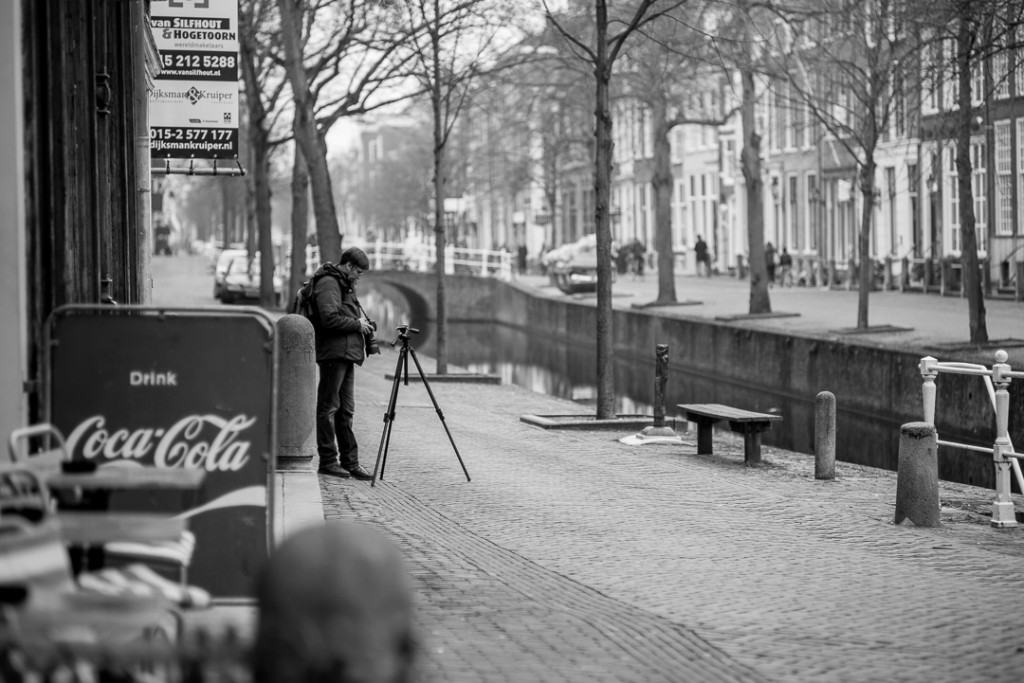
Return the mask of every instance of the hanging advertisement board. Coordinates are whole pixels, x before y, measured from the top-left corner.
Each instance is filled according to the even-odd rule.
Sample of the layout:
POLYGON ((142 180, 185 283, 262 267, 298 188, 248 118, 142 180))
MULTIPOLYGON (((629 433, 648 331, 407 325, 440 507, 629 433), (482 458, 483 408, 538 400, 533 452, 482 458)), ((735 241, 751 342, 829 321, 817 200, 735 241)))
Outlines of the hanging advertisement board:
POLYGON ((204 470, 205 476, 199 491, 111 490, 107 505, 110 510, 160 512, 185 519, 197 542, 187 578, 220 598, 251 597, 255 575, 269 553, 275 452, 274 396, 276 389, 273 322, 264 314, 245 308, 229 314, 196 309, 176 312, 138 307, 66 306, 53 313, 48 330, 48 419, 64 433, 71 460, 92 462, 99 468, 138 466, 204 470))
POLYGON ((238 0, 154 0, 151 4, 151 22, 154 38, 160 53, 161 71, 150 94, 150 120, 151 158, 156 159, 236 159, 239 152, 238 125, 239 101, 238 0))

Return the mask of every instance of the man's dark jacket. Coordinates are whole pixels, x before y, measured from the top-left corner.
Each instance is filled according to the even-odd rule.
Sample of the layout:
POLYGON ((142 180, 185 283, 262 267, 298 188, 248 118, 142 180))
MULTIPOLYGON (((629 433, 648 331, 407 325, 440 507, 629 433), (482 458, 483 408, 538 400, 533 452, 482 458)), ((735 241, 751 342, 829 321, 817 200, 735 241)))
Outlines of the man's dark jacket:
POLYGON ((360 322, 361 310, 353 285, 345 272, 331 263, 326 263, 315 273, 314 300, 317 314, 314 320, 316 361, 345 360, 361 365, 365 357, 363 336, 360 322))

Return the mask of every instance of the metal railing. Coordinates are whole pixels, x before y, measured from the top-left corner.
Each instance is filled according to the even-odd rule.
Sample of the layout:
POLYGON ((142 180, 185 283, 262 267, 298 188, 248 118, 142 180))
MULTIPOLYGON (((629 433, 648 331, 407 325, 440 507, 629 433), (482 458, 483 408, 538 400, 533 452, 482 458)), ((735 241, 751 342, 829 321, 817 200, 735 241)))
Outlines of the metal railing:
POLYGON ((1024 458, 1024 454, 1016 453, 1008 432, 1009 400, 1008 386, 1013 378, 1024 379, 1024 372, 1012 370, 1007 363, 1008 355, 1003 349, 995 352, 995 362, 990 369, 978 364, 958 362, 941 362, 930 356, 920 359, 919 368, 924 382, 922 386, 924 421, 935 425, 936 395, 936 377, 941 373, 977 376, 983 377, 996 418, 996 435, 992 448, 947 441, 939 439, 938 444, 972 451, 992 454, 996 473, 995 494, 992 510, 992 526, 1002 528, 1017 526, 1011 491, 1011 469, 1016 477, 1019 488, 1024 492, 1024 478, 1018 460, 1024 458))
MULTIPOLYGON (((371 268, 375 270, 390 270, 420 272, 434 272, 436 263, 436 250, 431 244, 393 243, 377 241, 366 245, 364 249, 370 260, 371 268)), ((445 246, 445 274, 464 274, 508 280, 512 279, 512 255, 506 251, 501 251, 456 247, 450 244, 445 246)), ((318 246, 306 246, 306 276, 312 275, 321 264, 318 246)))

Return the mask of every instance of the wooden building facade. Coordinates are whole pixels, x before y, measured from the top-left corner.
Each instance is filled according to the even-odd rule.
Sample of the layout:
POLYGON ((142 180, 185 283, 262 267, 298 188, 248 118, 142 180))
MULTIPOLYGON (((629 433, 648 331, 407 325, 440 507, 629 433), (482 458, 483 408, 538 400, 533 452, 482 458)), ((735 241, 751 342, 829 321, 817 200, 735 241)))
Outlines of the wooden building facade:
MULTIPOLYGON (((13 422, 35 421, 40 415, 43 334, 47 318, 54 309, 68 303, 148 303, 150 290, 149 263, 151 245, 148 92, 159 61, 148 23, 148 0, 2 0, 5 16, 16 22, 17 58, 11 78, 20 78, 20 92, 14 94, 22 119, 7 136, 21 137, 21 216, 9 230, 18 235, 22 293, 16 300, 0 300, 0 315, 15 315, 21 320, 22 413, 13 422), (23 311, 8 310, 13 305, 23 306, 23 311)), ((6 400, 0 404, 6 419, 12 386, 3 386, 6 400)))

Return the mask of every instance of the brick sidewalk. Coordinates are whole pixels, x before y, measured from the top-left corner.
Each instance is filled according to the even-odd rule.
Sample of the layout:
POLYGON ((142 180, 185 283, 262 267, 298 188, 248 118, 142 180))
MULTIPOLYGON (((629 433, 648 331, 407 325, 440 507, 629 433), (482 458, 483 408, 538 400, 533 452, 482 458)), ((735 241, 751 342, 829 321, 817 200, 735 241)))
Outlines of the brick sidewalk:
MULTIPOLYGON (((584 407, 512 387, 437 383, 431 384, 474 481, 467 483, 424 389, 416 383, 401 387, 385 482, 372 489, 364 482, 321 480, 326 519, 355 519, 381 526, 404 551, 418 591, 424 679, 442 681, 645 681, 698 680, 875 681, 880 680, 1017 681, 1024 667, 1019 628, 1024 625, 1024 530, 992 530, 982 516, 992 492, 943 482, 943 528, 894 527, 895 474, 839 463, 837 482, 815 482, 811 457, 765 448, 766 465, 748 469, 742 465, 742 445, 729 434, 716 434, 716 456, 696 456, 694 445, 626 447, 606 432, 546 432, 518 422, 520 414, 586 412, 584 407)), ((395 358, 369 360, 357 376, 357 430, 364 465, 373 467, 391 383, 383 378, 395 358)))

